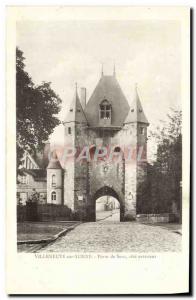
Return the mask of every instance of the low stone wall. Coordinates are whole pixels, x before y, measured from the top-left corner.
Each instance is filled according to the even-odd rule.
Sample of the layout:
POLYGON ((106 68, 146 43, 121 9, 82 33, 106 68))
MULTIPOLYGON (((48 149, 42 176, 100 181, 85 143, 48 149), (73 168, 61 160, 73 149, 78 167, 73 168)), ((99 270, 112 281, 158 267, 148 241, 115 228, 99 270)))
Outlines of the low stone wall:
POLYGON ((165 223, 174 222, 178 221, 178 216, 172 213, 164 213, 160 214, 138 214, 137 217, 137 221, 145 223, 165 223))

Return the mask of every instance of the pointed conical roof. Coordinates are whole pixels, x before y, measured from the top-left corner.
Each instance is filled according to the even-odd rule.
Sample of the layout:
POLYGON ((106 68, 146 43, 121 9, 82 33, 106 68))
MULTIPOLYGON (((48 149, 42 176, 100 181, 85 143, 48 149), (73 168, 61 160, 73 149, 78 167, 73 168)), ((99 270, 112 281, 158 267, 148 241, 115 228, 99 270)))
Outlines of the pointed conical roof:
POLYGON ((111 104, 112 108, 112 118, 111 125, 114 126, 122 126, 125 119, 129 110, 129 106, 128 102, 125 97, 117 80, 115 76, 110 76, 102 75, 97 85, 86 106, 84 111, 90 125, 91 126, 99 126, 99 106, 101 102, 105 99, 111 104))
POLYGON ((47 169, 62 169, 61 165, 57 156, 56 151, 53 151, 48 165, 47 169))
POLYGON ((124 123, 130 123, 137 122, 149 124, 149 123, 144 113, 141 102, 140 101, 137 89, 137 85, 135 88, 134 98, 132 104, 130 105, 130 109, 128 114, 124 123))
POLYGON ((65 123, 72 122, 76 122, 85 123, 83 122, 87 123, 87 119, 86 118, 81 104, 80 101, 77 91, 77 85, 76 87, 73 99, 70 105, 70 107, 67 115, 65 119, 65 123))

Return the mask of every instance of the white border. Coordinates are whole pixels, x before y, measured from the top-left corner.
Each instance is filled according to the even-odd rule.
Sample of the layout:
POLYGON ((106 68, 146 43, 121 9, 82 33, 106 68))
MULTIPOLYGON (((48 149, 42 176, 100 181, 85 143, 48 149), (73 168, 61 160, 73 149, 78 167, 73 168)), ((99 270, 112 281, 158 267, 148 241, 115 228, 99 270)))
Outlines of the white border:
MULTIPOLYGON (((35 5, 46 4, 45 1, 40 1, 37 0, 33 1, 1 1, 0 19, 1 25, 0 27, 2 32, 0 42, 0 46, 2 62, 1 64, 2 68, 2 71, 0 75, 2 80, 1 81, 1 99, 5 99, 5 86, 4 84, 5 80, 4 76, 5 64, 5 50, 4 46, 5 36, 5 13, 4 9, 5 5, 35 5)), ((1 111, 0 109, 1 117, 1 137, 2 145, 1 162, 2 170, 1 183, 2 191, 4 184, 4 165, 5 160, 4 149, 5 133, 4 135, 5 123, 5 102, 1 100, 1 111)), ((101 0, 99 1, 93 1, 93 5, 101 4, 114 5, 136 5, 134 4, 141 5, 147 5, 150 3, 147 1, 110 1, 106 0, 106 1, 101 0)), ((195 1, 150 1, 151 5, 183 5, 195 7, 195 1)), ((84 4, 86 5, 91 4, 92 6, 92 1, 58 1, 58 4, 63 5, 73 5, 84 4)), ((0 210, 2 214, 1 220, 4 221, 5 217, 3 214, 5 208, 4 206, 4 202, 0 200, 0 210)), ((4 233, 5 225, 4 227, 5 222, 2 222, 1 230, 3 231, 2 237, 4 240, 4 233)), ((47 1, 47 5, 57 5, 56 1, 47 1)), ((5 294, 6 293, 2 292, 1 299, 5 299, 5 294)), ((3 277, 1 281, 2 284, 3 277)), ((2 259, 1 264, 2 266, 2 259)))

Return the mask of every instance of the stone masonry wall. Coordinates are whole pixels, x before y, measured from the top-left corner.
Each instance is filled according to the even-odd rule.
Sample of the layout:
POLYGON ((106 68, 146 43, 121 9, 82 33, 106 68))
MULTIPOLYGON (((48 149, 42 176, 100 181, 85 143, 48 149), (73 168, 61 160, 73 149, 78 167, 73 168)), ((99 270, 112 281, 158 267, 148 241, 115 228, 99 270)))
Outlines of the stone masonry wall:
POLYGON ((140 134, 139 127, 137 123, 126 124, 120 131, 106 131, 87 128, 87 126, 84 122, 83 124, 72 124, 72 136, 66 135, 66 144, 74 145, 81 155, 82 150, 85 146, 89 147, 98 146, 111 146, 118 145, 125 153, 124 159, 111 162, 102 160, 96 161, 91 161, 87 162, 87 153, 83 151, 82 155, 86 156, 84 160, 78 159, 78 155, 65 164, 64 183, 64 204, 66 205, 75 211, 79 211, 94 218, 95 202, 94 194, 104 187, 109 187, 115 192, 123 207, 124 220, 131 220, 136 218, 137 208, 138 187, 146 175, 145 168, 146 162, 138 163, 137 149, 138 145, 144 147, 146 154, 146 140, 147 132, 146 127, 143 135, 140 134), (131 147, 131 151, 127 154, 127 150, 131 147))
POLYGON ((75 192, 74 197, 74 209, 81 212, 81 214, 85 214, 87 212, 85 211, 86 207, 88 190, 88 163, 87 158, 82 160, 82 156, 85 157, 88 155, 88 150, 89 149, 85 148, 88 144, 88 135, 87 124, 84 122, 80 124, 76 123, 75 128, 75 146, 77 150, 77 154, 75 158, 74 174, 75 174, 74 188, 75 192))
POLYGON ((64 160, 64 197, 63 202, 64 200, 64 205, 68 206, 70 209, 74 210, 74 194, 75 196, 74 187, 74 181, 75 173, 74 162, 74 158, 72 154, 71 156, 71 152, 74 150, 75 140, 75 124, 76 123, 73 122, 65 124, 65 134, 64 151, 69 151, 69 153, 65 153, 64 160), (69 134, 68 128, 70 127, 71 129, 71 134, 69 134), (65 158, 69 156, 69 158, 65 158))
POLYGON ((136 123, 134 124, 126 124, 122 130, 119 133, 120 144, 124 146, 125 156, 125 211, 125 215, 124 219, 126 220, 133 219, 136 217, 136 212, 137 190, 136 186, 137 170, 137 161, 136 157, 137 139, 137 125, 136 123))

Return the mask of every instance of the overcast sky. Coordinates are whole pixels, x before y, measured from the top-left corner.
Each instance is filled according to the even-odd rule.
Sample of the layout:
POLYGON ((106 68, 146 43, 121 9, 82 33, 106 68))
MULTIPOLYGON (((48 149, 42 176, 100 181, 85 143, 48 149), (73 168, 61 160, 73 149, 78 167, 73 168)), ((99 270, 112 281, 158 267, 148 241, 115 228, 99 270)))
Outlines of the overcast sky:
MULTIPOLYGON (((55 92, 60 96, 63 101, 61 113, 58 115, 62 121, 65 117, 67 108, 73 97, 75 82, 78 82, 78 88, 83 86, 87 88, 87 98, 89 98, 99 79, 101 74, 101 65, 103 62, 104 68, 104 74, 108 75, 112 74, 114 61, 116 66, 116 75, 119 82, 128 101, 132 102, 132 97, 134 85, 137 81, 139 95, 146 115, 150 124, 150 129, 154 128, 161 119, 165 119, 170 107, 176 108, 180 108, 180 86, 181 82, 180 49, 180 23, 173 21, 67 21, 63 22, 21 22, 17 24, 17 45, 24 52, 26 69, 35 84, 39 84, 43 81, 50 81, 55 92)), ((50 141, 58 143, 63 141, 63 129, 61 125, 55 131, 50 141)))

